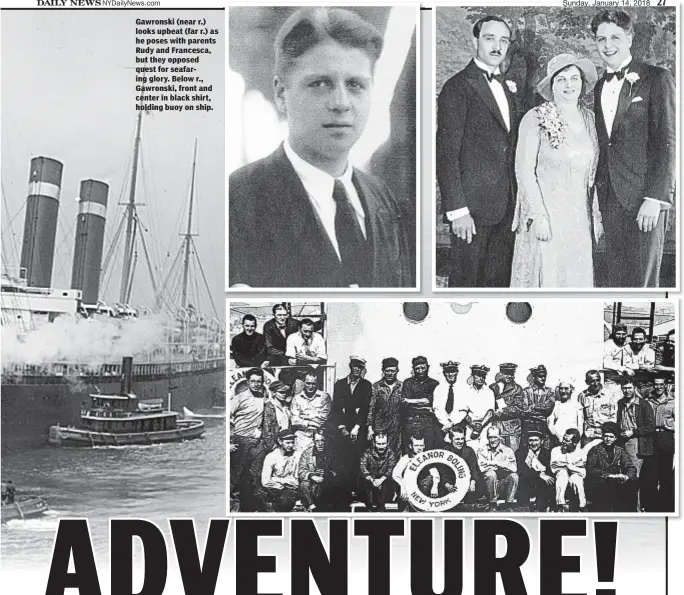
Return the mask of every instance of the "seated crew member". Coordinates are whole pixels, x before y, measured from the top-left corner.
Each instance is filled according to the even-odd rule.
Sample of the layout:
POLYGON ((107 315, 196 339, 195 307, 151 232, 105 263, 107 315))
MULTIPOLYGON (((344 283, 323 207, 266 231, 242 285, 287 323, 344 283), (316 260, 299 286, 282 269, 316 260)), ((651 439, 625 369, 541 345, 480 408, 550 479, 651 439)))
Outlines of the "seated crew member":
POLYGON ((262 486, 257 492, 257 498, 260 503, 259 511, 291 512, 300 498, 298 471, 299 456, 295 452, 295 434, 290 430, 283 430, 278 435, 278 447, 265 456, 261 477, 262 486))
POLYGON ((408 489, 404 481, 404 476, 407 468, 412 458, 417 455, 425 451, 425 440, 423 436, 413 434, 410 438, 409 449, 408 453, 400 457, 392 472, 392 478, 397 485, 399 494, 399 511, 413 511, 417 510, 410 504, 408 489))
POLYGON ((522 444, 516 453, 517 465, 517 470, 519 477, 519 485, 517 495, 518 503, 522 506, 528 506, 531 511, 546 512, 553 497, 553 489, 554 481, 550 464, 551 453, 542 443, 543 438, 541 432, 532 429, 527 432, 528 445, 524 446, 522 444), (529 500, 533 497, 536 499, 534 504, 529 500))
POLYGON ((635 489, 637 475, 636 470, 630 458, 622 447, 616 445, 616 441, 621 433, 620 426, 614 422, 607 422, 602 425, 602 442, 591 448, 588 453, 586 466, 587 472, 585 483, 586 495, 591 504, 590 511, 595 512, 634 512, 632 494, 635 489))
POLYGON ((486 429, 487 444, 479 448, 477 452, 478 465, 484 477, 486 492, 489 504, 489 511, 498 511, 498 498, 503 496, 508 507, 515 501, 519 480, 517 472, 517 464, 515 454, 511 448, 502 443, 501 432, 498 427, 492 426, 486 429))
POLYGON ((309 512, 317 511, 343 512, 346 504, 348 510, 349 498, 343 492, 342 479, 335 455, 329 446, 325 431, 321 429, 315 429, 313 436, 313 445, 302 453, 299 463, 299 487, 304 505, 309 512))
POLYGON ((376 429, 372 446, 363 453, 360 463, 360 476, 361 490, 364 503, 369 512, 384 511, 386 504, 394 499, 395 491, 391 476, 396 464, 396 455, 388 447, 388 438, 386 432, 381 429, 376 429))
POLYGON ((274 89, 276 107, 287 118, 288 138, 274 153, 231 174, 229 181, 229 282, 231 286, 272 287, 409 287, 413 285, 413 267, 409 257, 409 240, 398 204, 383 181, 350 165, 349 153, 365 129, 370 110, 376 63, 382 51, 383 37, 375 27, 350 10, 330 7, 305 7, 294 12, 285 22, 276 36, 274 89))
POLYGON ((470 446, 466 445, 466 430, 460 425, 456 425, 449 430, 449 444, 445 445, 445 449, 450 451, 462 458, 466 463, 470 471, 470 483, 468 491, 462 501, 462 504, 469 505, 474 505, 484 493, 485 488, 482 474, 479 467, 476 453, 470 446))
POLYGON ((556 488, 556 506, 559 511, 568 512, 570 509, 566 502, 566 493, 569 486, 577 499, 580 512, 586 512, 587 503, 585 493, 584 481, 586 476, 586 466, 587 452, 579 446, 580 440, 580 432, 575 428, 568 428, 565 433, 561 445, 554 448, 551 453, 551 470, 555 474, 556 488))
POLYGON ((242 320, 243 331, 231 339, 231 351, 237 368, 245 368, 260 367, 266 360, 266 344, 264 335, 256 332, 257 322, 256 317, 250 314, 245 314, 242 320))

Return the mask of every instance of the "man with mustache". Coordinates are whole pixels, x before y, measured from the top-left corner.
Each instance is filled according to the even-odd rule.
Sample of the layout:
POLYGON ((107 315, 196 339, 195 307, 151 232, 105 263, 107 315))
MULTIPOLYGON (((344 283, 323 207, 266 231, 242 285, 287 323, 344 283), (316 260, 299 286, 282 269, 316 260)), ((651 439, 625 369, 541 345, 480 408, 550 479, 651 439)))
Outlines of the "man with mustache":
POLYGON ((577 498, 580 512, 586 512, 587 504, 584 487, 584 479, 586 475, 586 464, 587 452, 579 446, 580 438, 580 432, 575 428, 569 428, 563 436, 561 445, 556 447, 552 450, 550 463, 552 472, 556 475, 556 505, 558 511, 566 512, 570 510, 566 502, 566 491, 569 485, 577 498))
POLYGON ((582 446, 585 447, 589 442, 602 438, 602 427, 605 422, 617 422, 618 397, 615 392, 607 389, 601 382, 601 377, 598 370, 589 370, 585 376, 587 388, 578 395, 578 402, 583 409, 583 433, 582 446))
POLYGON ((511 28, 501 17, 487 16, 476 22, 473 28, 473 44, 477 54, 465 68, 445 82, 438 99, 436 153, 437 180, 439 184, 444 221, 450 225, 452 236, 452 254, 449 287, 509 287, 515 234, 511 230, 515 203, 513 166, 518 116, 513 96, 515 84, 502 78, 501 67, 511 43, 511 28))
POLYGON ((596 15, 590 23, 599 54, 607 69, 594 90, 596 126, 600 150, 596 186, 606 239, 607 278, 601 285, 616 288, 639 287, 658 287, 668 215, 674 201, 676 161, 676 93, 675 80, 668 70, 635 60, 631 53, 634 31, 630 16, 619 10, 607 10, 596 15))
POLYGON ((374 27, 353 11, 330 7, 306 7, 295 11, 285 22, 276 36, 274 90, 276 107, 287 118, 288 138, 274 153, 233 173, 229 180, 229 284, 233 287, 305 288, 352 287, 411 287, 415 285, 413 267, 409 257, 409 240, 400 207, 385 182, 353 167, 349 161, 349 153, 365 129, 370 110, 376 63, 383 48, 383 37, 374 27))

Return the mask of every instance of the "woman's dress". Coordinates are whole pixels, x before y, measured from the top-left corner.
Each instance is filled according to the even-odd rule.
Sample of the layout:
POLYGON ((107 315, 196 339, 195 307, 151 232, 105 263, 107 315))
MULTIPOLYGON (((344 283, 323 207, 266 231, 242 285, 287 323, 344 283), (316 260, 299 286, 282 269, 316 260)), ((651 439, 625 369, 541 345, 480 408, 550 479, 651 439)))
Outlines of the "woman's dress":
POLYGON ((592 194, 599 152, 593 112, 580 107, 585 126, 579 131, 572 131, 566 123, 560 137, 551 135, 541 124, 560 117, 559 109, 550 102, 529 111, 521 122, 515 164, 518 189, 516 209, 513 227, 516 237, 512 268, 511 287, 540 288, 582 288, 593 287, 593 217, 598 216, 597 203, 592 194), (529 224, 530 220, 538 221, 545 214, 551 228, 547 242, 536 239, 535 226, 529 224), (545 114, 553 115, 550 120, 545 114))

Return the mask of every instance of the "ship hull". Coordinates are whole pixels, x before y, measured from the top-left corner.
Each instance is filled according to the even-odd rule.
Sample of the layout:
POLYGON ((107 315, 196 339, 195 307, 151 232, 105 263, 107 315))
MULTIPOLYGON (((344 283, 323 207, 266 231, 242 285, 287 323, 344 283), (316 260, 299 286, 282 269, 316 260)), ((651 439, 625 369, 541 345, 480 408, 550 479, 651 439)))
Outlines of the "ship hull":
MULTIPOLYGON (((1 443, 2 455, 43 447, 48 443, 49 428, 54 425, 75 426, 79 423, 83 402, 88 400, 88 395, 93 393, 114 394, 120 390, 120 378, 117 373, 109 377, 82 374, 73 376, 15 377, 3 376, 0 413, 2 422, 1 443)), ((194 364, 186 371, 161 373, 158 369, 140 369, 143 373, 136 374, 134 365, 133 385, 132 390, 142 400, 160 398, 166 403, 167 394, 171 393, 171 408, 176 411, 186 407, 194 411, 207 410, 220 401, 225 390, 225 360, 208 363, 194 364)))
POLYGON ((1 511, 1 517, 3 523, 13 520, 21 520, 38 517, 44 514, 49 509, 46 503, 41 497, 32 497, 17 501, 12 504, 2 504, 1 511))
POLYGON ((48 443, 53 446, 66 447, 128 446, 134 445, 143 446, 172 442, 178 442, 200 438, 205 433, 204 423, 200 421, 187 421, 179 420, 177 428, 173 430, 168 430, 133 433, 127 433, 93 432, 79 428, 56 426, 52 426, 49 430, 48 443))

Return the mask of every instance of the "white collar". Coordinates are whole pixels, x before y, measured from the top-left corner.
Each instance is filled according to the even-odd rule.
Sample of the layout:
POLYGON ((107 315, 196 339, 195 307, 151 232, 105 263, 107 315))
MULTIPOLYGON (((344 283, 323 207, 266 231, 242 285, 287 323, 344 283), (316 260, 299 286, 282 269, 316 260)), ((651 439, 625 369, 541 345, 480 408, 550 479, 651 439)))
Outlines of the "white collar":
POLYGON ((341 180, 345 184, 351 184, 353 172, 353 167, 348 162, 344 173, 338 178, 335 178, 326 172, 313 165, 298 155, 290 145, 289 140, 284 140, 284 150, 293 167, 300 178, 305 188, 312 186, 328 188, 331 195, 333 190, 334 183, 336 179, 341 180))
POLYGON ((632 57, 631 55, 623 61, 617 69, 611 69, 613 68, 607 66, 607 72, 612 73, 621 70, 629 65, 632 61, 632 57))
POLYGON ((481 69, 494 75, 496 75, 501 74, 500 67, 498 66, 492 71, 490 66, 486 64, 480 60, 476 57, 474 59, 475 64, 481 69))

